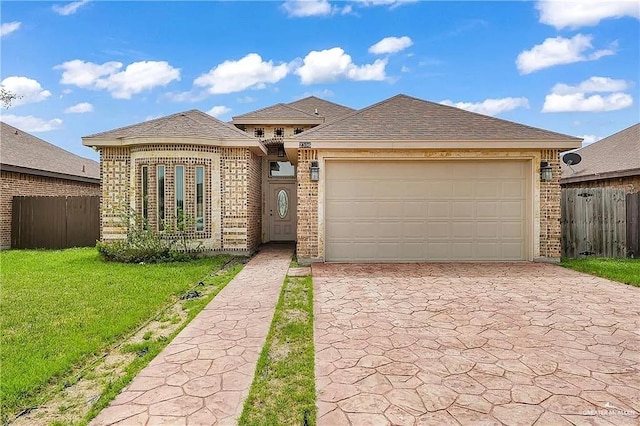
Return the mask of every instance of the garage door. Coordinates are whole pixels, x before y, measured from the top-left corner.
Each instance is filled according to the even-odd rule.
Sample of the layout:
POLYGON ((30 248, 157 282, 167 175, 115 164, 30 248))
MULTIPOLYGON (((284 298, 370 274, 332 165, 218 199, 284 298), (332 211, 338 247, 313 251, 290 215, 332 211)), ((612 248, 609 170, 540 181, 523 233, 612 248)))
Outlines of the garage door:
POLYGON ((527 260, 529 256, 527 238, 530 205, 529 188, 530 163, 525 161, 327 161, 325 188, 325 260, 330 261, 359 262, 527 260))

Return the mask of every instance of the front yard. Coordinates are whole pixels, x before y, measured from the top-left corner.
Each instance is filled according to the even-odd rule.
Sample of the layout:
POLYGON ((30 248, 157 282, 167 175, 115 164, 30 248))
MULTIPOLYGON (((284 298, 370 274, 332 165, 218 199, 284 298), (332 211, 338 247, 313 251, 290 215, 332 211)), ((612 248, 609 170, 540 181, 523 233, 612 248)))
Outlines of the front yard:
POLYGON ((635 286, 640 288, 640 259, 613 259, 595 258, 593 259, 562 259, 561 265, 568 268, 578 271, 598 276, 604 278, 635 286))
MULTIPOLYGON (((38 405, 51 395, 43 391, 52 387, 65 387, 71 373, 108 351, 203 279, 219 269, 229 260, 230 256, 221 256, 182 263, 144 264, 117 264, 103 261, 94 248, 53 251, 0 251, 0 280, 2 284, 0 344, 1 348, 0 361, 3 423, 21 410, 38 405)), ((217 292, 238 272, 239 265, 218 283, 217 292)))

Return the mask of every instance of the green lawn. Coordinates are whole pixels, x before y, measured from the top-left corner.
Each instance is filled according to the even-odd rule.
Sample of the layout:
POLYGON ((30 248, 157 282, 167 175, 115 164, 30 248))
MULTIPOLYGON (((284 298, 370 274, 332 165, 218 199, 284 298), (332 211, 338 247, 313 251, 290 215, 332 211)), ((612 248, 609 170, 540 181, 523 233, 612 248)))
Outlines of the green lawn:
POLYGON ((213 270, 219 269, 229 257, 223 256, 182 263, 148 264, 124 264, 104 262, 94 248, 53 251, 0 251, 0 280, 1 284, 0 315, 0 361, 1 381, 0 386, 3 418, 24 408, 39 403, 39 392, 45 385, 55 384, 93 355, 101 354, 120 339, 151 318, 163 308, 213 270))
POLYGON ((611 259, 595 258, 593 259, 563 259, 560 265, 574 270, 587 273, 631 285, 640 287, 640 259, 611 259))
POLYGON ((239 422, 240 425, 314 425, 316 418, 313 331, 313 298, 311 276, 305 277, 287 277, 285 281, 266 342, 258 362, 254 379, 239 422))

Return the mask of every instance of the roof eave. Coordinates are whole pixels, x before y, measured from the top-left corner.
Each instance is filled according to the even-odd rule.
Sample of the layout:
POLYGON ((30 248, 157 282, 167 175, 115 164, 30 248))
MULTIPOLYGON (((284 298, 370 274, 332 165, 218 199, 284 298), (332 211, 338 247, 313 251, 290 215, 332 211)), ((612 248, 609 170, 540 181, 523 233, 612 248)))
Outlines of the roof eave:
POLYGON ((198 145, 235 148, 247 148, 257 155, 262 156, 267 155, 267 150, 259 140, 248 136, 245 138, 215 138, 191 136, 141 136, 139 137, 113 138, 102 138, 82 137, 83 145, 96 148, 111 147, 126 147, 157 144, 164 145, 172 145, 176 144, 187 145, 198 145))
POLYGON ((552 149, 565 150, 574 149, 581 145, 581 140, 572 138, 563 140, 546 140, 542 139, 518 140, 511 139, 507 140, 363 140, 345 139, 341 140, 335 139, 318 140, 305 138, 303 132, 294 138, 285 139, 285 148, 298 148, 310 144, 313 149, 552 149))
POLYGON ((37 176, 54 178, 66 180, 83 182, 96 184, 100 184, 100 177, 96 178, 87 176, 74 175, 51 171, 30 168, 2 163, 0 166, 0 170, 8 172, 27 174, 37 176))
POLYGON ((625 170, 609 172, 601 173, 593 173, 585 175, 573 176, 564 177, 560 179, 560 184, 567 184, 600 180, 619 178, 634 176, 640 176, 640 168, 634 168, 625 170))

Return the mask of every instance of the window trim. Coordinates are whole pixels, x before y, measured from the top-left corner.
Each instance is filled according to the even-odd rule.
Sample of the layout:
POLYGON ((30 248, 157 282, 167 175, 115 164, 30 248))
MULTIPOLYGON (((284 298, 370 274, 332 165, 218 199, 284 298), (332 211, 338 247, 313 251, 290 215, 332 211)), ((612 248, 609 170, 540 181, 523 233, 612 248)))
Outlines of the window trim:
POLYGON ((141 165, 141 183, 142 211, 143 227, 146 229, 148 225, 149 217, 149 203, 148 199, 149 193, 149 182, 148 165, 141 165))
POLYGON ((206 191, 205 166, 201 165, 195 166, 195 217, 195 232, 205 232, 206 226, 206 196, 205 198, 206 191), (202 172, 202 187, 201 185, 202 192, 200 195, 198 192, 198 172, 200 169, 202 172), (198 215, 198 202, 199 194, 202 200, 202 216, 198 215), (202 225, 201 229, 198 229, 200 217, 202 218, 201 225, 202 225))
POLYGON ((174 166, 174 209, 176 220, 176 225, 179 231, 181 226, 184 227, 184 214, 186 213, 185 206, 186 202, 185 197, 186 193, 185 189, 185 172, 186 166, 179 164, 174 166), (182 180, 181 185, 182 194, 180 194, 182 199, 182 215, 180 215, 180 208, 178 204, 179 195, 178 188, 178 169, 181 169, 182 180))
POLYGON ((162 165, 156 165, 156 184, 157 198, 156 202, 157 208, 157 227, 160 232, 165 230, 164 223, 166 219, 166 167, 163 163, 162 165), (161 187, 160 180, 160 176, 162 176, 162 185, 161 187))

